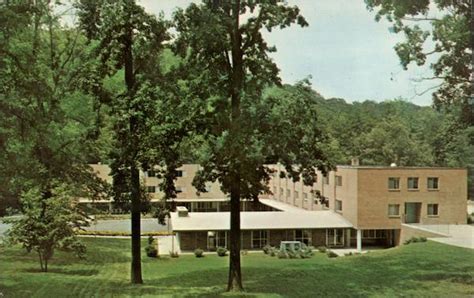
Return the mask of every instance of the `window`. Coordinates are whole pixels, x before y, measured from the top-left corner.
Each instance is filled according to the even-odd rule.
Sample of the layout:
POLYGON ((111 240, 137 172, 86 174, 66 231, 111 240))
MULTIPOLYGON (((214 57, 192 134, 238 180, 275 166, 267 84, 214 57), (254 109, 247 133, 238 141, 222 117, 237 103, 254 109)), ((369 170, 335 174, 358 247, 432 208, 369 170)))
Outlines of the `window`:
POLYGON ((326 244, 328 247, 335 246, 343 246, 344 244, 344 229, 327 229, 326 232, 326 244))
POLYGON ((150 193, 155 193, 156 191, 156 187, 154 186, 147 186, 147 192, 150 193))
POLYGON ((294 195, 295 199, 298 199, 299 197, 299 192, 298 191, 294 191, 294 195))
POLYGON ((308 199, 308 194, 307 193, 303 193, 303 197, 305 201, 308 199))
POLYGON ((193 212, 217 212, 217 202, 197 202, 193 204, 195 204, 195 209, 194 207, 193 212))
POLYGON ((369 239, 381 239, 386 238, 386 231, 384 230, 377 230, 371 229, 373 230, 363 230, 363 233, 362 238, 369 239))
POLYGON ((277 188, 275 185, 273 188, 273 194, 276 195, 277 193, 277 188))
POLYGON ((342 176, 335 176, 336 185, 338 186, 342 186, 342 176))
POLYGON ((286 190, 286 196, 288 199, 291 195, 291 191, 290 190, 286 190))
POLYGON ((438 216, 439 214, 439 209, 438 204, 428 204, 428 215, 431 216, 438 216))
POLYGON ((209 231, 208 234, 208 249, 210 250, 214 250, 218 247, 227 247, 227 232, 225 231, 209 231))
POLYGON ((186 189, 180 186, 176 186, 176 193, 179 194, 177 193, 181 193, 186 189))
POLYGON ((389 204, 388 207, 388 213, 389 217, 401 216, 400 215, 400 205, 398 204, 389 204))
POLYGON ((438 188, 438 184, 439 180, 438 177, 428 177, 427 182, 428 189, 433 190, 437 190, 438 188))
POLYGON ((176 177, 183 177, 183 171, 181 170, 177 170, 176 173, 176 177))
POLYGON ((312 243, 311 230, 295 230, 295 232, 294 237, 295 241, 299 241, 309 246, 312 243))
POLYGON ((262 248, 266 245, 268 244, 268 231, 266 230, 257 230, 255 231, 251 231, 252 244, 252 248, 262 248))
POLYGON ((407 183, 408 189, 414 190, 418 189, 418 177, 409 177, 407 181, 407 183))
POLYGON ((148 170, 150 171, 147 171, 147 176, 150 177, 156 177, 156 172, 152 170, 148 170))
POLYGON ((338 211, 342 211, 342 201, 340 200, 335 200, 335 210, 338 211))
POLYGON ((388 178, 388 189, 391 190, 399 190, 400 188, 400 178, 396 177, 392 177, 388 178))
POLYGON ((283 188, 280 187, 280 195, 283 196, 284 192, 283 188))
POLYGON ((318 177, 317 173, 314 177, 314 182, 317 183, 318 181, 318 177))
POLYGON ((324 175, 323 178, 323 183, 325 184, 329 184, 329 176, 328 175, 324 175))

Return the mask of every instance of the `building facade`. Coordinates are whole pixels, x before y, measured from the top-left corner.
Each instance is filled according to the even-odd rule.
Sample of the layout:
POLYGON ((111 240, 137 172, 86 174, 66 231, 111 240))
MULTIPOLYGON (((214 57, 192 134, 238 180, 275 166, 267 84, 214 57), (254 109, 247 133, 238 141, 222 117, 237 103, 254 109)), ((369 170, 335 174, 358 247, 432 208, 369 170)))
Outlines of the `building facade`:
MULTIPOLYGON (((323 245, 331 247, 346 246, 360 247, 369 245, 386 246, 399 245, 401 230, 404 224, 465 224, 467 205, 467 170, 460 168, 445 168, 411 167, 340 166, 326 175, 318 172, 316 181, 310 186, 303 185, 302 181, 294 182, 286 175, 284 167, 280 165, 268 165, 274 170, 269 183, 270 194, 261 195, 260 203, 242 202, 242 216, 249 221, 247 228, 242 228, 242 241, 244 249, 252 249, 268 244, 273 245, 282 240, 307 242, 315 246, 323 245), (282 226, 279 222, 288 223, 282 226)), ((172 228, 179 236, 183 251, 197 248, 211 249, 228 244, 228 225, 229 198, 221 191, 218 182, 208 184, 205 192, 198 194, 191 182, 200 165, 187 164, 178 169, 176 182, 177 196, 175 200, 177 206, 185 207, 189 213, 186 217, 172 216, 172 228), (208 223, 201 225, 197 222, 208 223)), ((154 170, 140 173, 143 184, 150 195, 152 202, 161 200, 163 196, 159 189, 159 179, 154 170)), ((93 169, 101 178, 111 183, 110 170, 107 165, 92 165, 93 169)), ((111 206, 111 202, 101 202, 111 206)))

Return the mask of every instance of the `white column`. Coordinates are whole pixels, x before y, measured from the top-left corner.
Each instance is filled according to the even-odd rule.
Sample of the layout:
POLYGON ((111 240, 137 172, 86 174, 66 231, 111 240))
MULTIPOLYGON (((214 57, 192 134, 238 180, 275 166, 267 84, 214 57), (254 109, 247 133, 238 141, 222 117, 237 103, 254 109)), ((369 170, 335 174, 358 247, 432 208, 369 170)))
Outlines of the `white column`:
POLYGON ((362 231, 359 229, 357 229, 357 251, 360 252, 361 252, 362 248, 362 231))

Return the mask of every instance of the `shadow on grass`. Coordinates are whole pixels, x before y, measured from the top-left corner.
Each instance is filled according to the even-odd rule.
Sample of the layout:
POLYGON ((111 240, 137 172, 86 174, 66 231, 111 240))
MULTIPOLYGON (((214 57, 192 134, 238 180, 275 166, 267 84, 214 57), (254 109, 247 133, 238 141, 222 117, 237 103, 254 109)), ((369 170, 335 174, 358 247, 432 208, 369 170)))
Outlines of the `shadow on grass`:
POLYGON ((30 273, 36 273, 40 274, 42 273, 47 275, 48 274, 52 274, 52 273, 56 274, 60 274, 78 276, 90 276, 97 275, 99 274, 99 270, 95 269, 84 269, 70 270, 59 268, 48 268, 48 272, 44 272, 42 271, 38 268, 26 268, 22 270, 22 271, 30 273))

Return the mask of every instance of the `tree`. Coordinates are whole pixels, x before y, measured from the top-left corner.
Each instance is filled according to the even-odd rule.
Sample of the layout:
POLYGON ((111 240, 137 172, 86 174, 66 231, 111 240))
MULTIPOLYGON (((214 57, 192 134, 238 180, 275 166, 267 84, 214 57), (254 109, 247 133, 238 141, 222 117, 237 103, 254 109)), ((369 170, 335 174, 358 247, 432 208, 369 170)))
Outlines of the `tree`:
POLYGON ((48 262, 52 257, 56 249, 68 250, 75 252, 78 257, 82 258, 85 254, 86 248, 77 238, 75 234, 75 229, 88 225, 87 218, 80 208, 78 208, 77 199, 72 199, 74 193, 70 191, 70 185, 58 185, 53 187, 50 198, 47 201, 42 199, 43 194, 37 186, 22 195, 21 201, 23 208, 23 212, 22 216, 16 219, 4 220, 13 225, 7 232, 8 239, 14 243, 20 243, 29 252, 36 251, 38 255, 41 269, 44 273, 48 271, 48 262))
POLYGON ((433 94, 434 105, 438 107, 443 106, 456 105, 461 106, 461 118, 466 124, 474 125, 474 100, 471 81, 472 77, 472 48, 474 37, 474 21, 472 17, 472 1, 468 0, 453 1, 449 0, 434 0, 435 8, 430 7, 431 1, 426 0, 416 1, 370 0, 366 0, 367 6, 370 10, 377 9, 376 20, 380 20, 384 16, 390 21, 394 23, 392 30, 397 33, 401 32, 405 33, 406 41, 396 44, 395 49, 405 70, 411 62, 421 65, 425 64, 429 56, 434 56, 436 60, 431 66, 435 76, 428 78, 423 78, 428 80, 437 79, 442 80, 433 94), (434 44, 434 49, 427 49, 425 43, 430 34, 434 44), (427 23, 431 26, 423 26, 418 23, 427 23))
POLYGON ((387 166, 393 163, 402 166, 430 165, 433 163, 431 149, 427 144, 424 144, 416 140, 404 124, 396 118, 389 119, 391 120, 381 122, 371 129, 370 132, 362 134, 357 140, 360 153, 359 157, 363 160, 365 164, 374 165, 383 165, 387 166))
POLYGON ((0 195, 16 199, 23 192, 35 187, 40 189, 42 202, 51 199, 53 184, 58 182, 65 183, 78 190, 77 196, 92 196, 101 195, 105 189, 103 184, 93 173, 87 163, 96 153, 94 130, 94 114, 91 97, 76 90, 85 56, 86 48, 83 36, 75 29, 61 26, 59 22, 60 15, 56 12, 56 5, 49 1, 19 2, 6 1, 0 4, 0 169, 1 188, 0 195))
POLYGON ((169 118, 176 119, 172 117, 173 111, 168 104, 176 104, 176 97, 167 97, 166 82, 160 67, 160 58, 163 48, 163 42, 168 39, 167 24, 163 19, 148 14, 132 0, 113 1, 109 0, 98 1, 82 0, 76 5, 79 11, 80 25, 92 44, 97 44, 94 53, 99 62, 90 65, 90 72, 86 87, 99 103, 110 106, 110 115, 114 130, 114 149, 111 153, 115 201, 130 202, 132 234, 132 249, 131 282, 139 284, 143 283, 141 268, 141 242, 140 213, 146 210, 142 202, 146 196, 140 187, 139 169, 146 170, 156 165, 166 165, 163 169, 165 176, 163 186, 167 197, 172 197, 175 193, 173 182, 175 178, 176 154, 172 149, 173 143, 182 133, 182 129, 170 124, 169 118), (107 89, 107 81, 117 81, 118 76, 123 77, 115 90, 107 89))
POLYGON ((326 169, 325 157, 318 146, 321 137, 316 121, 314 106, 309 106, 310 102, 301 92, 304 84, 299 87, 300 92, 289 97, 263 96, 264 87, 279 83, 278 68, 267 54, 275 50, 264 41, 261 31, 264 27, 269 31, 275 28, 284 28, 294 23, 304 26, 308 25, 297 7, 289 7, 284 1, 206 1, 201 5, 191 4, 185 11, 179 10, 175 15, 176 29, 179 34, 175 44, 176 49, 183 59, 186 67, 185 81, 187 85, 190 102, 195 102, 196 113, 202 115, 198 120, 199 133, 204 136, 200 161, 202 168, 197 174, 193 182, 199 191, 204 191, 206 181, 219 181, 224 192, 230 195, 230 250, 228 290, 239 291, 243 290, 240 257, 240 199, 256 200, 261 193, 269 192, 267 185, 271 171, 265 164, 280 162, 284 164, 289 175, 296 180, 302 175, 306 183, 313 183, 316 168, 326 169))

